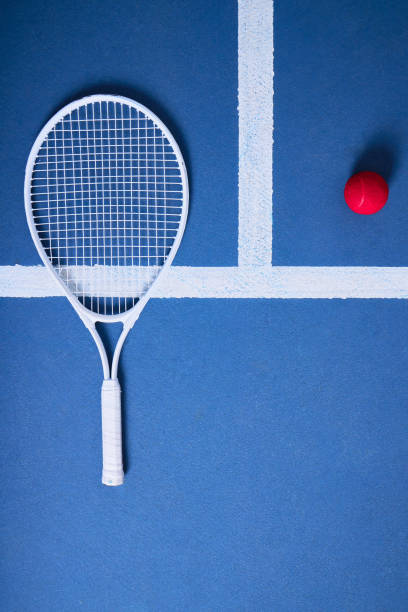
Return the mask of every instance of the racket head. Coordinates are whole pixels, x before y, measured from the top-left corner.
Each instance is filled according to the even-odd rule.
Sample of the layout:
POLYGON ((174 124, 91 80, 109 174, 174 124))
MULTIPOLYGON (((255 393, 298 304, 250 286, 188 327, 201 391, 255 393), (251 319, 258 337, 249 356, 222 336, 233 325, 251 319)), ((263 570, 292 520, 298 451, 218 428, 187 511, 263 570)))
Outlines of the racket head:
POLYGON ((171 264, 181 242, 188 214, 188 179, 184 160, 176 141, 164 123, 151 111, 140 103, 122 96, 97 94, 71 102, 58 111, 44 126, 34 142, 27 163, 25 177, 25 209, 31 235, 42 260, 83 320, 110 322, 136 320, 150 296, 153 285, 163 270, 171 264), (122 297, 124 283, 128 294, 122 297), (93 283, 99 288, 95 291, 93 283))

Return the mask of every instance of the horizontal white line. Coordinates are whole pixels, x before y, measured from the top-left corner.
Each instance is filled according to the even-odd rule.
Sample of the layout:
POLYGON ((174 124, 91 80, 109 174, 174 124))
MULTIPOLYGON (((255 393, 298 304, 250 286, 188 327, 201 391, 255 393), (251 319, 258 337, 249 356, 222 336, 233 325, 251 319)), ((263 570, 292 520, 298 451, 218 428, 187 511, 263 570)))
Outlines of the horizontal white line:
MULTIPOLYGON (((270 266, 226 267, 219 268, 174 266, 166 270, 154 289, 153 297, 168 298, 278 298, 282 299, 373 298, 387 298, 408 299, 408 267, 300 267, 270 266)), ((0 266, 0 297, 47 297, 63 295, 58 285, 43 266, 0 266)), ((125 285, 129 287, 129 278, 125 285)))

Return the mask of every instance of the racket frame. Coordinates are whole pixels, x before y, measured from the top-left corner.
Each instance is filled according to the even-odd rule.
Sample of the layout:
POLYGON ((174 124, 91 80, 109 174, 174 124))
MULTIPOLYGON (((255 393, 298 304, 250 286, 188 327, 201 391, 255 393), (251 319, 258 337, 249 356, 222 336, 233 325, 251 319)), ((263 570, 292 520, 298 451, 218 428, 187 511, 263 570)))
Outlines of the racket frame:
POLYGON ((99 352, 103 369, 104 380, 117 380, 118 364, 122 347, 127 336, 151 296, 154 287, 165 270, 169 268, 178 250, 185 228, 188 214, 189 196, 188 178, 185 163, 178 145, 168 128, 152 111, 143 105, 127 97, 107 94, 95 94, 70 102, 53 115, 40 131, 31 149, 26 165, 24 191, 26 216, 31 236, 39 254, 44 264, 63 292, 93 337, 99 352), (86 308, 57 274, 45 251, 37 232, 33 215, 31 192, 32 175, 39 150, 50 132, 63 118, 81 107, 98 102, 109 102, 125 104, 141 112, 160 129, 171 145, 177 160, 180 172, 182 189, 182 207, 180 221, 174 241, 167 256, 156 277, 146 292, 140 297, 135 305, 125 312, 111 315, 96 313, 86 308), (109 323, 122 322, 123 328, 116 345, 110 366, 105 346, 96 328, 96 322, 109 323))
POLYGON ((122 346, 126 336, 140 315, 151 295, 153 288, 164 271, 171 265, 180 244, 185 228, 187 219, 189 199, 188 178, 185 164, 179 147, 173 136, 165 124, 151 111, 143 105, 126 97, 106 94, 96 94, 71 102, 62 108, 47 122, 39 133, 30 152, 25 171, 25 208, 27 220, 32 239, 43 262, 67 297, 81 319, 93 336, 98 348, 102 360, 105 378, 110 378, 108 361, 105 349, 95 326, 97 322, 108 323, 123 322, 123 330, 117 344, 112 362, 113 378, 117 376, 117 364, 122 346), (143 113, 157 125, 168 140, 176 156, 180 171, 183 199, 180 222, 172 247, 157 276, 144 295, 142 295, 134 306, 123 313, 110 315, 106 314, 95 313, 84 306, 59 276, 56 272, 47 255, 36 230, 33 214, 31 195, 31 186, 32 174, 38 153, 44 141, 53 128, 67 115, 83 106, 97 102, 104 102, 123 103, 143 113))

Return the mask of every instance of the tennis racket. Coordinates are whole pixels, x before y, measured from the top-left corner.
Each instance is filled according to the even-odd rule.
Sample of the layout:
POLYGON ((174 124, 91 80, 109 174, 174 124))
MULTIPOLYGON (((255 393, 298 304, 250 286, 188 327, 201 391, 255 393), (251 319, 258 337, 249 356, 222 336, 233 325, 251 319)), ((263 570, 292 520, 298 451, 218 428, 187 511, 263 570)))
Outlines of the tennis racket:
POLYGON ((104 378, 101 391, 103 459, 102 483, 113 486, 122 484, 124 479, 122 458, 121 391, 117 376, 119 358, 124 341, 147 302, 160 275, 171 263, 178 249, 185 227, 188 209, 188 181, 185 165, 177 143, 163 122, 144 106, 127 98, 110 95, 93 95, 68 104, 49 120, 37 137, 28 159, 25 178, 25 207, 30 232, 39 254, 52 276, 60 286, 94 339, 101 358, 104 378), (121 322, 123 327, 110 364, 104 344, 96 328, 96 322, 108 323, 121 322))

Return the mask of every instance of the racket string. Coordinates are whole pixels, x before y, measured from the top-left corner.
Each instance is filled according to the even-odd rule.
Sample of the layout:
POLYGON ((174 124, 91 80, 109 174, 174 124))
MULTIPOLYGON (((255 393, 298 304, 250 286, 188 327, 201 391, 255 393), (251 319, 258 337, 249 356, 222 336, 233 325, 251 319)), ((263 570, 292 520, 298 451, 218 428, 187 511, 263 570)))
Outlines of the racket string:
POLYGON ((34 221, 42 244, 52 264, 61 278, 86 307, 99 314, 119 314, 131 308, 144 294, 158 275, 176 239, 183 208, 183 181, 176 154, 165 134, 152 120, 140 110, 121 102, 97 101, 79 107, 61 119, 50 132, 38 152, 32 175, 32 205, 34 221))

